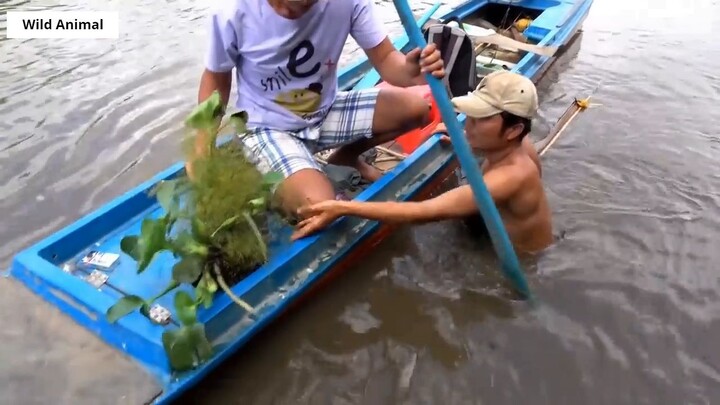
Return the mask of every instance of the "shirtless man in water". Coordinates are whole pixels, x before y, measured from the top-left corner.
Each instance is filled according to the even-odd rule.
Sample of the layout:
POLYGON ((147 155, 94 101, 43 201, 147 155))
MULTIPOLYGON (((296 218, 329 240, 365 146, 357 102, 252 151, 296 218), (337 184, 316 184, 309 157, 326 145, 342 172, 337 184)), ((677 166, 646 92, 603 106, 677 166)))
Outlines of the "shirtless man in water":
MULTIPOLYGON (((471 94, 451 99, 456 111, 466 115, 465 136, 474 152, 485 158, 481 168, 486 186, 494 201, 515 249, 520 253, 533 253, 544 249, 553 243, 551 213, 543 187, 539 157, 527 135, 530 131, 532 118, 536 112, 538 104, 536 89, 532 81, 521 75, 505 71, 489 74, 471 94)), ((309 235, 327 226, 340 216, 351 215, 384 222, 405 223, 420 223, 454 219, 469 219, 480 215, 470 185, 463 185, 431 199, 418 202, 387 202, 325 201, 300 208, 297 213, 305 219, 297 225, 293 240, 309 235)), ((437 132, 446 132, 445 126, 441 124, 437 132)))

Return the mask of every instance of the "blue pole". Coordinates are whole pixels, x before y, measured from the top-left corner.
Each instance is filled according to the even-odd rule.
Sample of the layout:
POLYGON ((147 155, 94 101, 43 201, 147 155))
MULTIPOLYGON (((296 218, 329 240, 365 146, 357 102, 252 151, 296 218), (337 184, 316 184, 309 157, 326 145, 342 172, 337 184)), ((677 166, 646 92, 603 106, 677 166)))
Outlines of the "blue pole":
MULTIPOLYGON (((441 81, 430 74, 426 74, 426 78, 433 96, 438 105, 443 120, 446 126, 461 167, 465 171, 479 209, 490 234, 495 250, 501 261, 501 267, 505 276, 510 280, 514 288, 526 298, 530 298, 531 294, 525 277, 496 207, 487 189, 477 164, 471 152, 445 88, 441 81)), ((427 44, 406 0, 393 0, 408 37, 414 46, 423 49, 427 44)))
MULTIPOLYGON (((379 72, 373 68, 354 86, 357 88, 365 88, 374 87, 381 79, 379 72)), ((441 4, 440 2, 436 2, 424 15, 419 18, 415 24, 418 26, 424 25, 432 16, 437 11, 441 4)), ((406 34, 406 37, 399 39, 395 42, 393 44, 396 48, 401 50, 407 46, 410 41, 406 34)))

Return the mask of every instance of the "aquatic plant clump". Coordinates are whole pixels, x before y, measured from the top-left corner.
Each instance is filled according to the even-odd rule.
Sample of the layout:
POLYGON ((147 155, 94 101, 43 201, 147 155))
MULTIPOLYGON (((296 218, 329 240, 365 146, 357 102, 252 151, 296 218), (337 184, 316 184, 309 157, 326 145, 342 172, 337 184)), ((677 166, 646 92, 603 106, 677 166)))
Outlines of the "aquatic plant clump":
POLYGON ((240 146, 234 142, 215 151, 211 158, 196 162, 195 171, 197 178, 192 182, 189 205, 194 211, 190 214, 209 229, 219 229, 229 218, 234 218, 232 226, 214 235, 217 248, 214 256, 224 265, 220 267, 228 283, 232 285, 245 275, 244 273, 252 270, 267 260, 267 252, 261 230, 265 223, 265 213, 270 197, 269 188, 273 183, 272 178, 268 182, 245 157, 240 146))
MULTIPOLYGON (((266 237, 263 233, 274 187, 283 177, 277 173, 263 174, 249 161, 238 143, 230 142, 220 147, 216 145, 222 114, 219 93, 215 92, 188 116, 185 123, 193 132, 188 144, 193 146, 186 150, 192 172, 160 183, 153 191, 165 214, 159 218, 143 219, 140 235, 126 235, 121 242, 121 249, 138 263, 137 273, 143 272, 159 252, 170 251, 177 260, 167 287, 156 296, 148 299, 133 295, 123 297, 107 311, 107 320, 112 323, 137 309, 152 320, 159 322, 150 315, 153 302, 172 291, 176 291, 174 298, 175 315, 182 327, 164 330, 162 339, 171 367, 179 371, 190 369, 211 358, 213 350, 205 334, 204 325, 197 321, 198 306, 210 307, 215 293, 220 287, 233 300, 250 313, 254 312, 252 307, 232 293, 231 287, 267 261, 266 237)), ((246 133, 247 114, 241 112, 233 115, 230 120, 239 134, 246 133)))

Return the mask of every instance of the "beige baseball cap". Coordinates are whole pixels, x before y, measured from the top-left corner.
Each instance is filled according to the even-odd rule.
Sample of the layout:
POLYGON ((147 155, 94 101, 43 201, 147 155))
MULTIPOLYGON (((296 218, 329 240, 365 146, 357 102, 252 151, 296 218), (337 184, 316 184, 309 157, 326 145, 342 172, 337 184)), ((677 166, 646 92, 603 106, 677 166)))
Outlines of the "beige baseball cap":
POLYGON ((451 100, 457 112, 462 113, 469 117, 478 118, 485 118, 499 113, 503 111, 522 117, 530 119, 535 115, 538 107, 538 100, 536 88, 533 82, 525 76, 510 71, 501 70, 492 73, 483 78, 475 90, 464 96, 455 97, 451 100))

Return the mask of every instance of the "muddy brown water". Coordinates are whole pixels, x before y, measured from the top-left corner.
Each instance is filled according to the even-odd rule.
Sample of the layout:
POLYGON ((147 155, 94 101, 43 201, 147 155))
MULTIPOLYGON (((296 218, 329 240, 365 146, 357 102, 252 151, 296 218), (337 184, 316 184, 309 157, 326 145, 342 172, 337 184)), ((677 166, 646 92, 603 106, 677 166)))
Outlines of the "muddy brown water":
MULTIPOLYGON (((720 49, 713 40, 720 23, 720 4, 712 0, 676 2, 596 0, 577 48, 550 70, 539 85, 541 106, 536 135, 549 128, 574 98, 592 94, 596 106, 581 114, 544 158, 544 174, 559 242, 529 267, 531 285, 541 301, 536 309, 508 300, 499 284, 493 250, 468 236, 458 224, 445 223, 403 228, 342 277, 280 323, 268 329, 185 397, 183 403, 324 404, 476 404, 483 403, 712 404, 720 400, 720 303, 718 290, 720 225, 720 49)), ((4 16, 0 17, 0 265, 7 268, 14 253, 155 174, 180 158, 181 120, 194 103, 204 48, 203 3, 184 0, 161 3, 142 1, 111 5, 121 11, 121 40, 4 40, 4 16)), ((131 363, 13 281, 0 278, 0 404, 97 404, 138 403, 155 389, 131 363)), ((72 3, 10 0, 0 3, 0 13, 20 7, 61 10, 103 7, 87 0, 72 3)), ((384 18, 396 34, 402 30, 390 3, 380 3, 384 18)), ((431 4, 413 2, 418 14, 431 4)), ((347 60, 359 53, 348 49, 347 60)))

